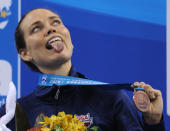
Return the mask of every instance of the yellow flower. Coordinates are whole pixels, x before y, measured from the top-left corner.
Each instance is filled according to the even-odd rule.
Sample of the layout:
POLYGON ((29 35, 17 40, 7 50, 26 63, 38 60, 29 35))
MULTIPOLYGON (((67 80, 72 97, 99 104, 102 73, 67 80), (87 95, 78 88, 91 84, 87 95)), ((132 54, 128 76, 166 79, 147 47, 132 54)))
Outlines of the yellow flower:
POLYGON ((66 113, 65 115, 65 112, 59 112, 57 116, 61 117, 65 117, 66 113))
POLYGON ((44 127, 50 124, 50 117, 49 119, 46 115, 44 118, 44 122, 39 122, 40 125, 41 123, 43 127, 44 127))
POLYGON ((41 125, 42 123, 42 131, 49 131, 53 129, 56 129, 56 125, 60 126, 58 127, 61 128, 64 130, 62 131, 85 131, 85 129, 87 129, 83 122, 78 119, 77 120, 77 116, 75 114, 74 117, 70 114, 65 114, 65 112, 59 112, 57 116, 53 115, 49 118, 48 117, 44 117, 44 122, 40 122, 41 125), (49 127, 51 128, 48 128, 49 127))
POLYGON ((40 131, 52 131, 48 128, 46 127, 44 127, 40 129, 42 130, 40 131))
POLYGON ((57 124, 57 117, 54 115, 53 114, 50 118, 50 129, 55 129, 55 125, 57 124))

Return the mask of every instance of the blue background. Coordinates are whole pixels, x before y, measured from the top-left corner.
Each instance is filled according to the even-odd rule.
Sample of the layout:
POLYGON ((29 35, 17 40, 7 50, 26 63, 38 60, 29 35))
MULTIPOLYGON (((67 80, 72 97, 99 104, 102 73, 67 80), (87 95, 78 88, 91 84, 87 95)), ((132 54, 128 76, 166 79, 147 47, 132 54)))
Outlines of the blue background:
MULTIPOLYGON (((167 130, 170 130, 170 125, 168 125, 170 118, 166 113, 166 41, 166 0, 118 0, 120 1, 112 0, 67 0, 63 1, 55 0, 30 0, 28 1, 22 1, 21 10, 22 15, 31 9, 36 8, 47 8, 51 9, 59 14, 70 31, 74 47, 74 51, 72 61, 77 70, 83 73, 91 79, 100 81, 113 83, 143 81, 152 85, 153 87, 162 91, 164 103, 164 116, 167 130)), ((33 90, 37 84, 38 74, 31 72, 25 64, 21 63, 21 96, 25 96, 33 90)), ((128 93, 131 98, 132 93, 128 93)))
POLYGON ((0 29, 0 58, 1 60, 5 60, 9 62, 11 64, 12 68, 12 79, 17 88, 18 86, 18 55, 15 46, 14 38, 14 34, 16 26, 18 22, 18 1, 13 2, 12 0, 12 4, 10 8, 11 15, 10 15, 5 18, 0 17, 0 22, 7 20, 8 20, 8 23, 4 29, 0 29))

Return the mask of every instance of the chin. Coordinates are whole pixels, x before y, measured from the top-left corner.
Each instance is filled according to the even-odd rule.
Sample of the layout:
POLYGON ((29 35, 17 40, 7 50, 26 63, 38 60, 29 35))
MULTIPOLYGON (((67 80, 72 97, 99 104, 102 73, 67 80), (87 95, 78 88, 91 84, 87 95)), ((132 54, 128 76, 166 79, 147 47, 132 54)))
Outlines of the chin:
POLYGON ((66 63, 70 61, 71 61, 71 56, 67 56, 69 57, 63 57, 59 58, 54 61, 57 65, 61 65, 66 63))

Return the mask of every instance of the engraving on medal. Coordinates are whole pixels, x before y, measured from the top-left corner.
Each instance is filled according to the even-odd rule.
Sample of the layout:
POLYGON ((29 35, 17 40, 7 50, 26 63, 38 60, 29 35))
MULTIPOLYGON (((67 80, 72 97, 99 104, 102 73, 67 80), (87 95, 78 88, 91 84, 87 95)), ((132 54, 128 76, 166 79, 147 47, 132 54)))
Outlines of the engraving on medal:
POLYGON ((149 110, 150 102, 150 100, 147 94, 143 91, 136 91, 133 97, 133 100, 138 110, 142 111, 140 112, 145 112, 149 110))

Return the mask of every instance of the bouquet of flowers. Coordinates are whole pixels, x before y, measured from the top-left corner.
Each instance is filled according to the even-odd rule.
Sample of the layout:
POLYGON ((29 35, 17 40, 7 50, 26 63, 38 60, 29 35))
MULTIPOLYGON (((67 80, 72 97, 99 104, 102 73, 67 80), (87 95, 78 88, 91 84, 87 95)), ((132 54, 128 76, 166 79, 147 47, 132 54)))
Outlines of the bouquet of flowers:
MULTIPOLYGON (((53 115, 50 117, 45 116, 41 113, 37 118, 36 122, 38 125, 39 126, 26 130, 29 131, 88 131, 87 128, 82 121, 79 120, 75 114, 74 117, 70 114, 65 114, 65 112, 59 112, 57 116, 53 115), (42 122, 42 118, 43 116, 43 120, 42 122)), ((95 126, 89 129, 92 131, 96 131, 99 129, 95 126)))

